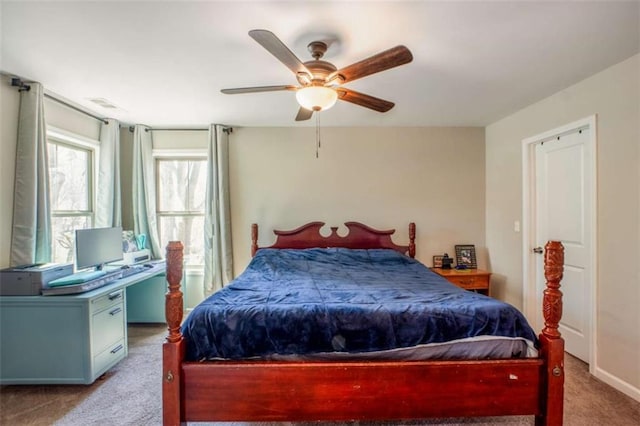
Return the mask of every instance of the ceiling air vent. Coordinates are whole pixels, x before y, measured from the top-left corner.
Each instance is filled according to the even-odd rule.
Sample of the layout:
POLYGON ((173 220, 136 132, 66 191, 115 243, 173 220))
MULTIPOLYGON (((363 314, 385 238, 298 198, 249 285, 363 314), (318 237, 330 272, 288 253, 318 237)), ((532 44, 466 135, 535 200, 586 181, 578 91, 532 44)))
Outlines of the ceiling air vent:
POLYGON ((109 101, 103 98, 88 98, 88 100, 98 105, 103 108, 113 109, 117 109, 118 107, 113 104, 109 101))

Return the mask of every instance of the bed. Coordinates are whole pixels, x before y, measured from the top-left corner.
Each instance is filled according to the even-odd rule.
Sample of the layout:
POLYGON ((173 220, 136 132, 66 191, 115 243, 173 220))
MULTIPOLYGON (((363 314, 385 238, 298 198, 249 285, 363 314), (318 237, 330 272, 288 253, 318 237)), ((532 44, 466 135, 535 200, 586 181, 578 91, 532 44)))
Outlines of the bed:
MULTIPOLYGON (((172 241, 167 248, 167 278, 169 289, 166 298, 166 314, 169 334, 163 348, 163 420, 165 425, 204 421, 313 421, 379 420, 516 415, 535 415, 537 424, 562 425, 564 368, 564 343, 557 329, 563 306, 559 288, 563 267, 563 248, 559 242, 549 242, 545 248, 545 275, 547 282, 543 304, 545 326, 536 343, 537 351, 533 357, 517 358, 510 355, 477 356, 465 359, 457 352, 432 359, 388 356, 387 346, 364 349, 344 343, 359 340, 350 336, 345 340, 322 342, 317 333, 301 333, 302 339, 312 343, 309 358, 295 354, 300 350, 289 342, 273 357, 274 348, 255 343, 259 333, 250 334, 251 347, 264 348, 254 356, 246 350, 235 350, 246 346, 239 339, 231 339, 230 349, 211 352, 194 350, 191 317, 182 325, 183 300, 180 285, 182 274, 182 244, 172 241), (326 357, 326 347, 346 356, 326 357)), ((415 224, 409 224, 409 245, 397 245, 390 239, 395 230, 377 230, 356 222, 347 222, 348 234, 342 238, 333 227, 329 236, 320 235, 321 222, 313 222, 290 231, 274 231, 278 239, 271 247, 257 247, 258 227, 252 224, 252 260, 248 269, 231 284, 242 293, 257 291, 262 284, 260 274, 273 274, 263 283, 275 282, 284 289, 286 283, 296 290, 298 282, 272 264, 281 260, 309 266, 309 256, 323 256, 324 264, 335 265, 337 257, 346 255, 347 266, 333 268, 336 273, 363 258, 372 259, 371 268, 379 268, 383 262, 399 263, 406 266, 392 266, 382 274, 390 275, 393 268, 404 268, 422 278, 424 266, 415 261, 415 224)), ((337 305, 358 307, 364 293, 377 295, 375 279, 371 291, 351 293, 337 305)), ((236 324, 231 302, 222 312, 213 311, 202 323, 213 323, 213 317, 220 316, 236 324)), ((472 295, 472 302, 490 310, 496 307, 491 299, 482 295, 472 295)), ((193 327, 217 348, 219 331, 207 335, 203 328, 193 327)), ((304 292, 291 291, 284 293, 273 292, 271 299, 293 294, 299 298, 304 292)), ((417 341, 411 336, 408 344, 429 347, 432 341, 417 341)), ((392 305, 385 301, 378 309, 384 308, 386 316, 394 312, 392 305)), ((323 278, 333 273, 324 268, 320 273, 323 278)), ((290 328, 285 335, 297 335, 290 328)), ((379 342, 378 335, 368 340, 379 342)), ((515 328, 511 321, 505 329, 515 328)), ((456 300, 461 295, 453 291, 456 300)))

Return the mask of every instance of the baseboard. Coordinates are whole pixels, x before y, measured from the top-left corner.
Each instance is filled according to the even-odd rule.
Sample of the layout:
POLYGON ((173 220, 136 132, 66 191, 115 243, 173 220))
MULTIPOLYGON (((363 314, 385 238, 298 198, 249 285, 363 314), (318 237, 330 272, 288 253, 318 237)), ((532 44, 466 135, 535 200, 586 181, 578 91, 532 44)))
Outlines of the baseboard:
POLYGON ((635 387, 630 384, 607 372, 596 366, 593 375, 600 380, 605 383, 611 386, 617 390, 640 402, 640 388, 635 387))

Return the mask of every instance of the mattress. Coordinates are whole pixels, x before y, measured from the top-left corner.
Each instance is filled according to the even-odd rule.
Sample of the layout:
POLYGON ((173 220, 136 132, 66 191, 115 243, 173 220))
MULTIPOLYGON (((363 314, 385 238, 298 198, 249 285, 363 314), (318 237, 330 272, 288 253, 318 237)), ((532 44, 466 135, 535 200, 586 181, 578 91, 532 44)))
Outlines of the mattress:
POLYGON ((536 336, 523 315, 511 305, 480 294, 464 290, 450 283, 419 262, 393 250, 328 248, 296 250, 282 249, 260 249, 245 271, 229 285, 201 302, 189 315, 181 327, 186 344, 186 359, 192 361, 218 359, 381 359, 428 359, 437 358, 456 359, 505 358, 535 356, 536 336), (484 349, 470 349, 468 345, 484 349))

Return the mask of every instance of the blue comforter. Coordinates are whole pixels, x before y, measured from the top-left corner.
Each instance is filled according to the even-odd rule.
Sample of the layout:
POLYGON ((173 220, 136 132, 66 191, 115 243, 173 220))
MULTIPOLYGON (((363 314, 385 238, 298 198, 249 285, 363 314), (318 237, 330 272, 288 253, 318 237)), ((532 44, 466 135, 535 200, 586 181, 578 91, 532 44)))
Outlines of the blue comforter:
POLYGON ((182 327, 186 343, 187 361, 217 358, 237 359, 282 354, 309 354, 337 351, 356 353, 385 350, 486 335, 526 338, 535 343, 535 334, 521 313, 509 304, 456 287, 417 261, 392 250, 381 249, 364 250, 334 248, 300 250, 260 249, 245 271, 229 285, 200 303, 189 315, 182 327))

